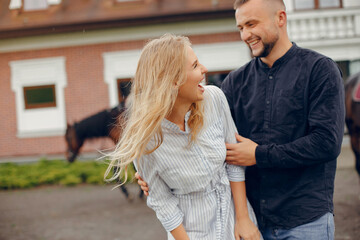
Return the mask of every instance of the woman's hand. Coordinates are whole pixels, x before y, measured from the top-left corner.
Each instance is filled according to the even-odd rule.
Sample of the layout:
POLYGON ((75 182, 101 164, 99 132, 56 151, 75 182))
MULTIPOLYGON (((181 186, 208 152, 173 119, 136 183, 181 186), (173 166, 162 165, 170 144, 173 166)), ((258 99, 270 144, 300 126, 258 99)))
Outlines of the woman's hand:
POLYGON ((149 188, 146 182, 142 179, 138 173, 137 171, 135 174, 135 177, 138 181, 138 183, 146 196, 148 196, 149 195, 148 190, 149 192, 149 188))
POLYGON ((261 238, 261 234, 257 227, 255 225, 250 219, 249 217, 245 217, 241 219, 237 219, 235 225, 235 239, 238 240, 242 239, 247 240, 260 240, 261 238))

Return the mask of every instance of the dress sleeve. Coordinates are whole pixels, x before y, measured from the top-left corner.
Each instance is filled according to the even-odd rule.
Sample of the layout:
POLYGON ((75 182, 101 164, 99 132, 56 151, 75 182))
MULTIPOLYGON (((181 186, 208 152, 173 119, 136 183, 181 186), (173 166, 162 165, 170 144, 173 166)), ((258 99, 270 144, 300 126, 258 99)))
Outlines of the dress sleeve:
POLYGON ((184 214, 182 212, 178 207, 179 201, 172 193, 171 190, 161 177, 159 173, 159 170, 156 164, 156 160, 149 156, 153 154, 149 154, 142 158, 137 165, 135 162, 135 165, 141 177, 148 183, 149 189, 149 195, 147 198, 147 205, 155 211, 157 217, 162 224, 166 231, 170 232, 180 225, 183 221, 184 214))
MULTIPOLYGON (((222 119, 224 136, 226 144, 227 143, 235 143, 237 142, 235 136, 237 132, 237 130, 233 120, 231 114, 227 99, 226 98, 223 92, 219 88, 215 87, 213 87, 214 91, 214 98, 217 103, 216 105, 218 106, 217 110, 219 114, 219 115, 222 119)), ((245 181, 245 167, 241 166, 233 165, 226 164, 226 168, 229 180, 235 182, 245 181)))

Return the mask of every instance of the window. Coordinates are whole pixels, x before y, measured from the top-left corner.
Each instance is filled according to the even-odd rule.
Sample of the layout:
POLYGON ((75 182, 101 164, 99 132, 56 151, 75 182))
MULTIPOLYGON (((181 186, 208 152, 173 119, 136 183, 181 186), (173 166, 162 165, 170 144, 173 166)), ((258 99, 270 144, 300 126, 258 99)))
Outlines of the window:
MULTIPOLYGON (((109 52, 103 53, 104 65, 104 80, 107 85, 108 83, 110 106, 115 106, 119 105, 123 98, 123 94, 122 92, 124 86, 120 86, 125 82, 129 81, 135 75, 138 62, 141 52, 140 48, 135 50, 131 50, 115 52, 109 52)), ((128 85, 124 83, 128 88, 128 85)))
POLYGON ((48 8, 48 1, 46 0, 23 0, 24 5, 23 6, 24 11, 30 11, 43 10, 48 8))
POLYGON ((43 108, 52 107, 56 107, 55 85, 47 85, 45 86, 39 86, 25 87, 23 88, 24 96, 24 101, 25 109, 43 108))
POLYGON ((50 136, 59 136, 63 135, 66 128, 65 97, 64 90, 67 84, 65 57, 53 57, 51 58, 44 58, 10 61, 11 75, 11 85, 16 97, 16 104, 17 136, 20 138, 50 136))
POLYGON ((349 67, 349 71, 350 73, 348 74, 352 75, 360 72, 360 59, 355 59, 357 60, 350 61, 349 67))
POLYGON ((117 79, 118 93, 118 102, 120 103, 124 101, 128 96, 130 94, 131 86, 131 79, 129 78, 125 79, 117 79))
POLYGON ((342 76, 344 81, 346 81, 346 80, 350 75, 350 61, 336 61, 337 65, 338 65, 342 72, 342 76))
POLYGON ((296 10, 303 10, 314 9, 333 8, 341 8, 342 6, 342 0, 294 0, 294 6, 296 10))
POLYGON ((315 5, 314 0, 295 0, 295 4, 294 5, 296 10, 310 9, 314 9, 315 7, 315 5))
POLYGON ((360 59, 358 59, 356 60, 348 61, 350 60, 341 61, 336 61, 337 65, 338 65, 342 72, 343 80, 345 81, 351 76, 360 72, 360 59))
POLYGON ((341 6, 341 1, 339 0, 319 0, 319 8, 340 8, 341 6))

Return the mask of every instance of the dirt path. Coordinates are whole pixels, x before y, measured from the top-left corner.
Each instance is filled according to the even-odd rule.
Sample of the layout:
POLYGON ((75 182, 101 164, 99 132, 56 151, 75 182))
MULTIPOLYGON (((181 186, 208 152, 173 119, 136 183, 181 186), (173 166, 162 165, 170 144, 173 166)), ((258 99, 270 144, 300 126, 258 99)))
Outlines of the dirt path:
MULTIPOLYGON (((154 240, 166 239, 166 235, 155 215, 146 205, 144 201, 137 199, 129 204, 118 190, 111 191, 111 186, 96 186, 84 185, 75 187, 45 187, 28 190, 6 191, 0 191, 0 240, 137 240, 141 239, 154 240)), ((353 167, 352 155, 349 149, 344 149, 339 159, 339 165, 336 177, 334 202, 335 202, 336 240, 356 240, 360 239, 360 186, 359 179, 353 167)), ((137 195, 138 190, 137 186, 133 185, 129 189, 137 195)))
MULTIPOLYGON (((86 185, 68 188, 64 187, 47 187, 28 190, 0 192, 0 240, 7 240, 112 240, 165 239, 165 233, 153 212, 146 205, 145 201, 137 199, 130 204, 117 189, 112 191, 110 186, 92 186, 86 185)), ((137 186, 130 186, 130 190, 134 192, 138 191, 137 186)))
POLYGON ((334 205, 335 203, 335 225, 336 229, 335 234, 335 239, 338 240, 360 240, 360 187, 359 178, 356 172, 353 168, 343 168, 337 170, 335 182, 334 205))

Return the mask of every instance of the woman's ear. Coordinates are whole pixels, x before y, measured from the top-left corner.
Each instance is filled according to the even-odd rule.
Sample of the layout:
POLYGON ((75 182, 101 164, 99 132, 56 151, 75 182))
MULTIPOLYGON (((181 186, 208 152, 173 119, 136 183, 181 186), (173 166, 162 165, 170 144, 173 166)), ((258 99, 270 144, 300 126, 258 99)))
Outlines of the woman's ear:
POLYGON ((178 89, 180 85, 179 81, 176 81, 173 86, 175 89, 178 89))

